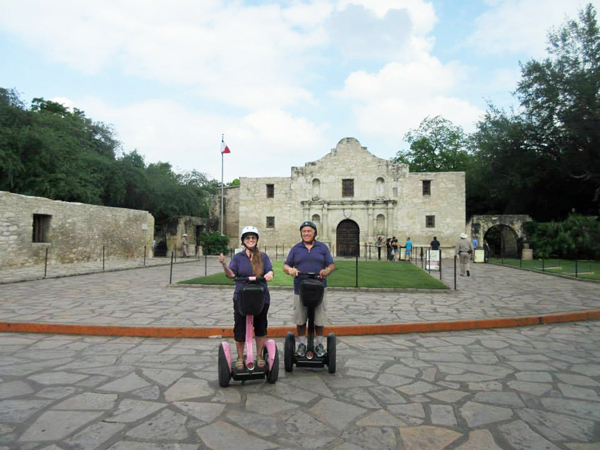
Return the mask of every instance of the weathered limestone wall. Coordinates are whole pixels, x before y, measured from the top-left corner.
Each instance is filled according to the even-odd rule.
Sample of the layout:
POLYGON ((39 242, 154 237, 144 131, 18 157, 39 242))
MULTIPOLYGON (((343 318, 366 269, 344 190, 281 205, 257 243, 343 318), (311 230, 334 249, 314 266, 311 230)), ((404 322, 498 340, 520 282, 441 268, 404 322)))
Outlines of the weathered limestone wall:
POLYGON ((234 243, 238 241, 240 228, 247 225, 257 226, 261 232, 261 246, 290 246, 299 241, 298 227, 303 220, 314 220, 319 228, 319 239, 329 245, 336 244, 338 225, 347 218, 359 225, 361 252, 365 243, 373 244, 379 234, 388 237, 395 235, 401 242, 410 235, 415 245, 428 245, 435 235, 445 247, 453 246, 460 234, 465 231, 466 206, 465 201, 465 176, 464 172, 440 173, 409 173, 408 166, 379 158, 368 152, 355 138, 343 138, 331 152, 319 160, 292 169, 291 178, 240 178, 240 183, 237 214, 234 208, 226 208, 226 223, 232 225, 236 220, 239 226, 235 231, 228 225, 227 232, 234 243), (354 196, 345 198, 342 193, 342 179, 354 179, 354 196), (431 182, 431 195, 423 195, 423 179, 431 182), (435 227, 426 227, 427 215, 435 216, 435 227), (267 184, 274 185, 274 198, 267 198, 267 184), (267 217, 275 217, 275 228, 267 228, 267 217))
POLYGON ((102 260, 102 248, 105 247, 105 259, 143 258, 145 245, 147 258, 152 256, 151 246, 154 232, 154 218, 149 212, 51 200, 46 198, 25 196, 6 192, 0 192, 0 267, 21 267, 43 263, 48 248, 48 263, 71 263, 79 261, 102 260), (33 242, 33 214, 41 214, 50 216, 46 242, 40 243, 33 242))

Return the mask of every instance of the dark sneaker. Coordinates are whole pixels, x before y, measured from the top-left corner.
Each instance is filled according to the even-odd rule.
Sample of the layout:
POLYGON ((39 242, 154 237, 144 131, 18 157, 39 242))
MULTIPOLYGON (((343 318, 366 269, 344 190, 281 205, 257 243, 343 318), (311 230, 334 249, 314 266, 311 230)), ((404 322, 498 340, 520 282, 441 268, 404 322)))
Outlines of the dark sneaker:
POLYGON ((306 354, 307 348, 305 344, 301 343, 300 343, 297 348, 296 352, 296 356, 300 357, 304 357, 306 354))
POLYGON ((315 352, 318 357, 322 357, 325 356, 326 352, 322 344, 323 343, 319 344, 315 347, 315 352))

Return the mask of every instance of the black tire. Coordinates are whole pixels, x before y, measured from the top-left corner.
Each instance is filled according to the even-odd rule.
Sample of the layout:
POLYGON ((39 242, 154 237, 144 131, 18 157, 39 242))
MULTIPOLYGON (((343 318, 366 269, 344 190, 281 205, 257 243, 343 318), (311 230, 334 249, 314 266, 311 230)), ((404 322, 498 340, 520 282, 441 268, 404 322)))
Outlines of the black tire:
POLYGON ((222 387, 228 387, 230 382, 231 374, 231 370, 228 364, 226 356, 222 345, 219 346, 218 367, 218 371, 219 385, 222 387))
MULTIPOLYGON (((272 384, 273 384, 277 381, 279 373, 279 363, 278 350, 275 346, 275 353, 273 367, 272 369, 268 371, 267 376, 267 381, 272 384)), ((268 363, 269 357, 267 349, 266 350, 266 346, 263 352, 265 361, 268 363)))
POLYGON ((286 372, 292 372, 294 363, 295 343, 295 337, 293 333, 289 332, 286 335, 284 347, 284 367, 286 372))
POLYGON ((328 360, 327 364, 328 366, 328 370, 330 374, 334 374, 336 371, 336 337, 334 333, 330 333, 327 338, 327 348, 328 360))

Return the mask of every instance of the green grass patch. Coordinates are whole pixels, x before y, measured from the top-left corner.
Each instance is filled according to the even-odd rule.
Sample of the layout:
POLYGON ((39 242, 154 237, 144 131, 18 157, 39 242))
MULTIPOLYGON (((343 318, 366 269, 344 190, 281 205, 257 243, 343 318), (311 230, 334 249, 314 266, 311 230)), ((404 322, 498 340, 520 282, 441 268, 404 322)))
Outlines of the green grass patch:
POLYGON ((490 262, 498 264, 512 266, 535 271, 552 273, 581 278, 596 280, 600 281, 600 261, 581 260, 580 261, 557 259, 533 260, 521 261, 517 259, 494 259, 490 258, 490 262))
MULTIPOLYGON (((406 262, 360 261, 358 265, 358 287, 369 288, 400 288, 423 289, 449 289, 448 286, 411 263, 406 262)), ((336 261, 336 271, 328 277, 328 287, 356 287, 356 261, 336 261)), ((205 277, 200 277, 178 282, 182 284, 225 285, 233 286, 234 282, 227 278, 222 272, 205 277)), ((270 286, 293 286, 293 278, 283 273, 283 261, 273 261, 275 276, 270 286)))

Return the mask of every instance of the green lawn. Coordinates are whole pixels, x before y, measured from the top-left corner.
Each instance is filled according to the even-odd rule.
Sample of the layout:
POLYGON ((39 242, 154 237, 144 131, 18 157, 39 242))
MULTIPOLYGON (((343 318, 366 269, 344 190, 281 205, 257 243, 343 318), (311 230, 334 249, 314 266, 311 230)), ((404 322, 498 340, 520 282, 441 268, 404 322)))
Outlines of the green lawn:
MULTIPOLYGON (((372 288, 401 288, 424 289, 449 289, 448 286, 411 263, 404 262, 362 261, 358 263, 358 286, 372 288)), ((328 279, 328 287, 356 287, 356 263, 352 261, 336 261, 336 271, 328 279)), ((225 277, 224 272, 204 277, 200 277, 180 282, 179 284, 234 285, 233 281, 225 277)), ((292 286, 292 278, 282 271, 283 261, 273 261, 275 277, 270 286, 292 286)))
POLYGON ((588 260, 582 261, 567 260, 553 259, 521 261, 517 259, 494 259, 490 258, 490 262, 498 264, 502 264, 517 267, 521 267, 525 269, 564 275, 595 280, 600 280, 600 261, 592 261, 588 260))

